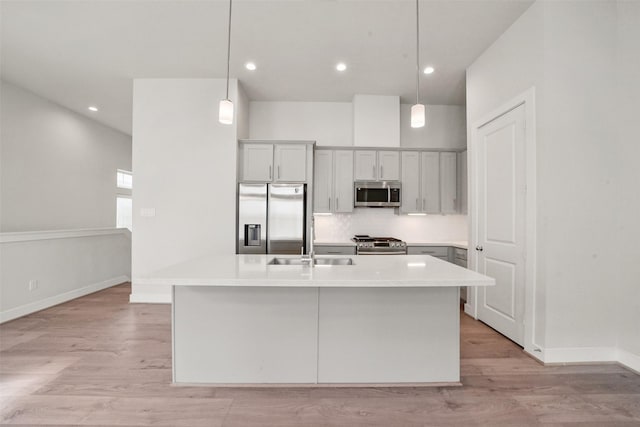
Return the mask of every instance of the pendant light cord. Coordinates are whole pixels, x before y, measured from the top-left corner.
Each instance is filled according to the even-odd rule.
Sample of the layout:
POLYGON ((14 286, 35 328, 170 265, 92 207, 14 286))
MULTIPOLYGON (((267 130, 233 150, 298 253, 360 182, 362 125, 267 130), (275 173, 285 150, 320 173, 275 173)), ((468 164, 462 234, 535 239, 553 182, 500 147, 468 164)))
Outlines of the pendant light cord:
POLYGON ((416 0, 416 104, 419 104, 419 47, 419 0, 416 0))
POLYGON ((230 59, 231 27, 232 5, 232 0, 229 0, 229 8, 228 31, 228 35, 227 58, 227 71, 226 94, 226 98, 228 101, 229 97, 229 85, 230 63, 230 59))

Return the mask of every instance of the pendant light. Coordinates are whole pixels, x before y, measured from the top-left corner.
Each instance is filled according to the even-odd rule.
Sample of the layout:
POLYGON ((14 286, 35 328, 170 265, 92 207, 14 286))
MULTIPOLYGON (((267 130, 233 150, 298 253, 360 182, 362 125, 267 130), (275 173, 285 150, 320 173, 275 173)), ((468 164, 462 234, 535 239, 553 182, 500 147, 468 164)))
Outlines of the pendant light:
POLYGON ((220 101, 219 106, 219 122, 223 124, 233 124, 234 108, 232 101, 229 98, 229 81, 230 59, 230 48, 231 26, 232 0, 229 0, 228 34, 227 57, 227 64, 226 87, 226 98, 220 101))
POLYGON ((419 59, 419 0, 416 0, 416 104, 411 107, 411 128, 417 128, 424 127, 425 123, 425 106, 419 102, 419 76, 420 72, 419 59))

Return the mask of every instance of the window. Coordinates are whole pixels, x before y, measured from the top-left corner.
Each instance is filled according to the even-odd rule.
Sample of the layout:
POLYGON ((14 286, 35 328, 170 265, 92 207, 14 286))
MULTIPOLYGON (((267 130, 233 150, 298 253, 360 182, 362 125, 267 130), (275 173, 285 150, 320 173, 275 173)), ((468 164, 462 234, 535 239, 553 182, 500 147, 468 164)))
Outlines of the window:
POLYGON ((128 228, 131 232, 132 228, 132 219, 133 215, 132 204, 132 172, 118 169, 116 183, 117 187, 116 208, 116 227, 121 228, 128 228))
POLYGON ((131 197, 123 196, 117 196, 117 212, 116 227, 121 228, 128 228, 131 232, 132 228, 132 201, 131 197))
POLYGON ((117 188, 122 189, 132 189, 132 174, 130 171, 120 170, 121 169, 117 170, 117 188))

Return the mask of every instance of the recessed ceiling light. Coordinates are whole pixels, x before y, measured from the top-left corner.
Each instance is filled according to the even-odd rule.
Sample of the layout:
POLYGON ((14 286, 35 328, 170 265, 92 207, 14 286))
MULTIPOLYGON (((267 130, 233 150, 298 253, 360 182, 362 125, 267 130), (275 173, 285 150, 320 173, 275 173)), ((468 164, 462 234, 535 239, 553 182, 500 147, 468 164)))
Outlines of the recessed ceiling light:
POLYGON ((345 63, 338 63, 336 66, 336 70, 340 71, 344 71, 348 68, 347 67, 345 63))
POLYGON ((423 72, 425 73, 423 74, 431 74, 435 71, 433 67, 429 66, 425 68, 423 72))
POLYGON ((93 112, 97 112, 98 110, 99 109, 95 106, 89 106, 88 109, 93 112))
POLYGON ((251 62, 247 62, 245 65, 245 68, 248 70, 254 71, 257 68, 255 63, 251 62))

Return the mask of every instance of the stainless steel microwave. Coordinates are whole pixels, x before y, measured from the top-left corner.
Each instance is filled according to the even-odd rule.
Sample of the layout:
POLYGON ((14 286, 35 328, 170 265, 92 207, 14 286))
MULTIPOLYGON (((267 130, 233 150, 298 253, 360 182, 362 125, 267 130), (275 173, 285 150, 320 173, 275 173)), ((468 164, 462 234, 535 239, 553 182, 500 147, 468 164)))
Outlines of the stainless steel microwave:
POLYGON ((356 181, 354 184, 354 207, 399 207, 401 204, 401 183, 397 181, 356 181))

